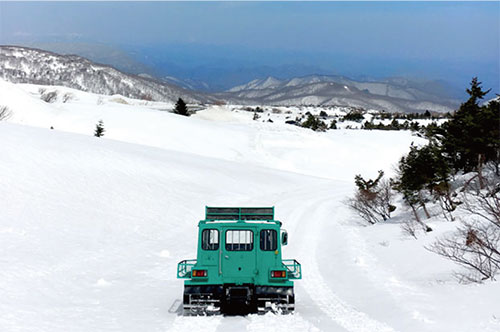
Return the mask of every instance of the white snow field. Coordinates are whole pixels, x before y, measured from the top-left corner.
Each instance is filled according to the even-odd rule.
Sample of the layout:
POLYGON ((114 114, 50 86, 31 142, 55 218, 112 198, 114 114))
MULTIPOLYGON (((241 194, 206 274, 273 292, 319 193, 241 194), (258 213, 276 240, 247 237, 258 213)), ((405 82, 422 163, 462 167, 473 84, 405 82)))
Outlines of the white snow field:
POLYGON ((0 125, 0 331, 329 331, 372 332, 386 331, 431 332, 500 332, 500 282, 489 282, 479 285, 460 285, 452 275, 457 266, 424 249, 425 245, 456 226, 435 216, 428 223, 436 230, 415 240, 402 234, 397 217, 391 222, 367 227, 341 203, 354 191, 354 174, 372 177, 382 168, 388 173, 413 141, 417 145, 422 141, 408 132, 337 130, 320 133, 280 123, 259 123, 221 107, 215 107, 187 119, 161 110, 173 106, 131 100, 118 96, 99 96, 63 88, 52 88, 75 94, 73 100, 51 104, 40 101, 37 86, 12 84, 0 81, 0 106, 7 105, 14 114, 0 125), (284 248, 284 258, 297 258, 302 263, 303 279, 295 282, 296 312, 292 315, 183 317, 177 311, 184 283, 176 278, 177 261, 195 257, 197 222, 204 217, 204 205, 276 206, 276 215, 289 233, 289 245, 284 248), (92 137, 95 123, 102 118, 107 132, 103 138, 92 137))

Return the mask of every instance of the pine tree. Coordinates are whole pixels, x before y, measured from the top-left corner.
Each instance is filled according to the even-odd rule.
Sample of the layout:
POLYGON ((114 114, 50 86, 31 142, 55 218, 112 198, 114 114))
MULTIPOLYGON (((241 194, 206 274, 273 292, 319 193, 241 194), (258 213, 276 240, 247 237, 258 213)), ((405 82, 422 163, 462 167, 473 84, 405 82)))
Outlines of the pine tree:
POLYGON ((479 102, 490 90, 486 91, 482 91, 481 84, 477 79, 473 77, 470 88, 466 90, 470 96, 468 100, 460 106, 460 107, 450 120, 443 125, 442 137, 440 141, 444 153, 455 171, 462 171, 466 172, 475 171, 478 173, 480 182, 482 177, 482 168, 484 164, 494 160, 498 174, 498 163, 500 160, 500 131, 499 127, 500 119, 500 111, 499 102, 493 101, 485 106, 480 106, 479 102))
POLYGON ((182 98, 179 98, 175 106, 174 112, 177 114, 185 116, 189 116, 188 110, 186 104, 183 100, 182 98))
MULTIPOLYGON (((442 156, 440 148, 436 145, 432 143, 420 148, 412 146, 407 156, 401 158, 398 167, 398 176, 394 188, 402 194, 405 202, 411 207, 417 221, 421 223, 416 210, 419 206, 423 208, 426 215, 429 219, 430 216, 425 205, 426 201, 423 191, 427 189, 430 193, 443 183, 447 185, 450 172, 448 165, 442 156)), ((426 231, 430 230, 426 225, 426 231)))
POLYGON ((484 162, 493 161, 495 167, 496 175, 500 175, 500 103, 498 99, 492 101, 487 105, 482 108, 481 116, 479 118, 479 125, 482 129, 483 134, 482 139, 484 150, 484 162))
POLYGON ((329 129, 337 129, 337 122, 336 120, 332 120, 331 125, 330 123, 329 129))
POLYGON ((398 120, 395 117, 390 124, 390 128, 388 129, 398 130, 400 129, 400 125, 398 120))
POLYGON ((103 122, 104 121, 100 120, 99 121, 96 125, 95 131, 94 134, 95 137, 100 137, 104 136, 105 131, 104 127, 103 122))
POLYGON ((482 91, 481 84, 483 83, 479 82, 478 83, 478 78, 474 77, 470 83, 471 87, 470 89, 466 89, 466 92, 471 96, 469 100, 467 101, 475 104, 477 103, 477 99, 483 99, 485 95, 486 95, 492 90, 490 89, 486 91, 482 91))
POLYGON ((378 173, 379 173, 376 179, 375 180, 371 180, 371 179, 366 180, 360 175, 356 175, 355 178, 355 183, 358 188, 358 190, 365 192, 373 193, 375 191, 373 191, 378 185, 380 181, 384 174, 383 170, 379 170, 378 173))

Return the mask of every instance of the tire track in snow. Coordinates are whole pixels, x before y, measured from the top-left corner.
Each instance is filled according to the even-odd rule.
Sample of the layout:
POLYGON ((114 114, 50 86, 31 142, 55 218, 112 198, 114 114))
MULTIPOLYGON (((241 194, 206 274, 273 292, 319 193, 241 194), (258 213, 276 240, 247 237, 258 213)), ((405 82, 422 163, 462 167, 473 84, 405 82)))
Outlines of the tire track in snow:
MULTIPOLYGON (((309 294, 316 302, 321 309, 331 318, 341 326, 350 331, 355 332, 394 332, 395 330, 386 324, 377 321, 371 318, 366 314, 350 306, 335 295, 328 286, 321 275, 316 260, 313 258, 308 266, 309 271, 305 277, 304 287, 309 294)), ((316 253, 315 248, 311 252, 311 257, 315 257, 316 253)), ((309 240, 314 241, 314 238, 307 236, 309 240)))
POLYGON ((215 332, 218 326, 221 324, 221 319, 224 317, 218 316, 177 316, 174 321, 171 327, 166 331, 171 332, 181 332, 192 331, 215 332))
POLYGON ((386 293, 402 305, 399 307, 415 320, 427 324, 433 324, 434 320, 424 315, 418 305, 415 305, 415 299, 419 298, 421 302, 425 303, 425 309, 429 310, 432 305, 429 300, 429 295, 415 285, 410 283, 401 281, 392 270, 386 268, 382 269, 377 263, 377 259, 369 250, 358 229, 346 225, 341 223, 337 223, 339 228, 346 238, 350 238, 349 243, 356 243, 358 252, 363 254, 357 257, 358 263, 358 267, 364 271, 367 277, 371 282, 375 283, 385 290, 386 293), (412 298, 411 302, 406 299, 412 298), (379 281, 386 280, 382 283, 379 281))
POLYGON ((296 313, 291 314, 287 315, 276 315, 272 313, 268 313, 262 316, 254 315, 249 316, 251 321, 247 326, 246 330, 250 332, 259 332, 263 331, 270 332, 294 331, 301 332, 319 332, 320 330, 308 321, 302 318, 300 314, 296 313))
MULTIPOLYGON (((308 262, 304 272, 302 283, 304 288, 315 301, 319 308, 336 323, 347 330, 353 332, 396 332, 393 328, 386 324, 370 318, 367 314, 358 310, 342 300, 333 293, 321 275, 316 259, 317 245, 317 240, 320 236, 323 221, 320 217, 314 219, 318 223, 313 227, 306 227, 302 241, 302 250, 307 252, 312 259, 308 262), (306 247, 307 244, 314 244, 310 247, 306 247)), ((316 199, 300 205, 301 211, 296 214, 292 213, 291 218, 302 220, 313 219, 309 211, 316 215, 320 210, 324 210, 324 204, 330 204, 335 201, 335 197, 330 196, 333 189, 321 190, 326 193, 318 196, 318 192, 309 192, 308 197, 322 197, 322 199, 316 199)))

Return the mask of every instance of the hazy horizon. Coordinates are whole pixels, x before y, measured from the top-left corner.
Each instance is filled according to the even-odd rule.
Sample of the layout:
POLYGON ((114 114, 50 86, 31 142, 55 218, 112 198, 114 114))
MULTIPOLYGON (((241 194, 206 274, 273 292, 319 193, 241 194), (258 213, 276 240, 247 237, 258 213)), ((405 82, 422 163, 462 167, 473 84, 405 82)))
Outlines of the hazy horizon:
POLYGON ((161 76, 175 76, 179 78, 213 82, 213 86, 221 89, 260 77, 273 76, 284 78, 309 74, 335 74, 358 78, 366 77, 377 78, 398 76, 432 80, 443 80, 463 91, 473 76, 478 76, 485 88, 492 88, 492 92, 500 93, 500 2, 369 2, 298 2, 147 2, 83 2, 0 2, 0 44, 35 45, 65 44, 70 45, 107 45, 161 76))

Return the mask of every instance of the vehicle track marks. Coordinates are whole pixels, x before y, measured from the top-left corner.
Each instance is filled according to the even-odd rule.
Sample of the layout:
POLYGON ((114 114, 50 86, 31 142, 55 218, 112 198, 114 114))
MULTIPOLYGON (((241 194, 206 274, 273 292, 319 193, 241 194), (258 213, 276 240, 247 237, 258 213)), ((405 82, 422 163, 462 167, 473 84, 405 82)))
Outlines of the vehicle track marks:
MULTIPOLYGON (((304 199, 304 203, 300 205, 300 211, 297 213, 292 213, 289 217, 300 220, 313 220, 317 223, 313 227, 309 226, 301 230, 302 238, 300 242, 302 243, 302 250, 308 252, 311 259, 304 263, 302 286, 315 301, 319 308, 336 323, 345 329, 352 332, 396 332, 393 328, 386 324, 378 321, 370 317, 365 313, 358 310, 345 302, 333 293, 323 278, 316 260, 317 243, 317 239, 321 237, 322 224, 324 221, 321 215, 327 215, 326 207, 337 202, 345 195, 339 194, 331 196, 332 188, 327 189, 319 189, 324 193, 310 192, 306 197, 321 197, 321 199, 304 199)), ((299 225, 301 221, 296 221, 299 225)))
POLYGON ((288 315, 277 315, 270 313, 267 314, 262 316, 255 315, 251 315, 250 318, 251 322, 247 326, 246 330, 250 332, 259 332, 261 331, 272 332, 291 331, 317 332, 321 331, 310 322, 302 318, 300 314, 296 313, 288 315))
POLYGON ((223 317, 221 316, 177 316, 174 321, 171 327, 166 331, 171 332, 179 332, 194 331, 215 332, 220 324, 223 317))

